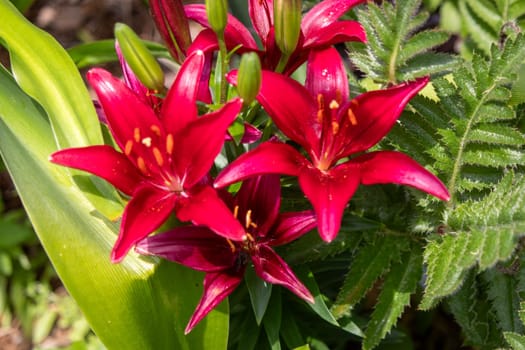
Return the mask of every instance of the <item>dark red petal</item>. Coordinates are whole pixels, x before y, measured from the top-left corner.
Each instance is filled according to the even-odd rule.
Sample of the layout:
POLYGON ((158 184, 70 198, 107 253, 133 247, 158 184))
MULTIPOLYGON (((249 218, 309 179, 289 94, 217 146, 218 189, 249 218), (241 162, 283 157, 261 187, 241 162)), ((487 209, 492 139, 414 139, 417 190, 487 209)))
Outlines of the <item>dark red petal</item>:
POLYGON ((116 142, 123 151, 124 151, 126 142, 133 139, 134 135, 134 130, 137 128, 142 131, 146 130, 150 131, 152 126, 162 129, 159 121, 152 108, 139 99, 135 93, 131 90, 121 81, 113 76, 109 72, 99 68, 93 68, 87 74, 87 79, 97 94, 100 103, 104 110, 110 130, 113 135, 116 142))
POLYGON ((306 38, 315 35, 315 32, 322 30, 325 27, 329 26, 336 21, 351 8, 366 1, 367 0, 325 0, 320 2, 309 10, 302 18, 301 28, 306 38))
POLYGON ((242 282, 244 270, 240 273, 230 273, 226 272, 218 273, 207 273, 205 277, 203 285, 204 288, 204 292, 202 297, 185 330, 185 334, 187 334, 214 308, 235 290, 235 288, 242 282))
POLYGON ((255 30, 260 38, 264 46, 266 46, 266 40, 271 27, 273 26, 273 0, 249 0, 248 7, 249 14, 250 18, 255 30))
MULTIPOLYGON (((329 104, 332 100, 340 104, 346 103, 349 97, 349 92, 347 74, 343 61, 337 50, 333 47, 329 47, 321 50, 312 50, 309 56, 307 66, 307 72, 305 86, 312 96, 316 97, 320 94, 324 96, 325 104, 329 104)), ((328 105, 324 106, 328 110, 328 105)))
POLYGON ((339 230, 344 210, 359 184, 360 177, 359 168, 356 164, 344 163, 328 171, 323 172, 315 168, 310 168, 302 172, 299 178, 299 183, 303 192, 312 204, 316 213, 319 233, 322 239, 327 242, 331 242, 336 236, 339 230))
POLYGON ((274 246, 284 245, 295 240, 316 227, 317 223, 315 212, 311 210, 299 212, 292 212, 284 213, 280 215, 275 226, 272 230, 271 237, 272 238, 269 242, 269 245, 274 246))
POLYGON ((302 299, 313 304, 314 300, 313 297, 309 291, 298 279, 284 260, 277 255, 271 248, 263 244, 262 244, 257 247, 257 252, 252 255, 252 262, 253 262, 256 274, 263 280, 273 284, 277 284, 285 287, 302 299))
POLYGON ((239 207, 238 212, 238 219, 246 225, 246 213, 250 210, 251 221, 257 225, 256 231, 258 235, 265 236, 277 219, 280 205, 280 179, 279 175, 271 174, 273 175, 263 175, 250 178, 244 181, 236 196, 236 202, 239 207))
POLYGON ((134 249, 140 254, 159 256, 186 266, 196 270, 210 272, 228 269, 234 265, 237 254, 234 254, 230 246, 224 238, 219 236, 206 227, 200 226, 190 226, 186 227, 178 227, 167 232, 147 237, 139 242, 134 249))
POLYGON ((161 225, 173 211, 177 198, 175 194, 157 188, 150 185, 143 185, 137 189, 124 211, 119 236, 113 248, 111 255, 112 263, 120 262, 131 248, 139 241, 146 237, 161 225))
POLYGON ((365 43, 367 41, 366 36, 366 32, 359 22, 353 21, 338 21, 324 27, 318 31, 310 32, 309 36, 305 37, 304 48, 310 48, 325 47, 329 45, 351 41, 357 41, 365 43))
POLYGON ((410 99, 423 89, 429 80, 429 77, 424 77, 411 82, 401 84, 388 89, 368 92, 360 95, 355 99, 351 101, 341 108, 342 119, 346 121, 348 128, 345 128, 344 134, 339 139, 347 144, 341 146, 342 152, 339 158, 367 150, 381 140, 390 130, 397 120, 410 99), (350 108, 355 118, 353 125, 348 125, 348 118, 350 108))
POLYGON ((161 118, 167 132, 175 134, 185 127, 191 122, 197 119, 198 114, 197 107, 197 97, 200 85, 195 82, 200 81, 205 59, 204 52, 197 50, 187 57, 177 74, 176 78, 167 95, 163 103, 161 111, 161 118))
POLYGON ((220 188, 245 179, 252 176, 267 174, 281 174, 295 176, 299 175, 302 169, 308 161, 299 152, 289 145, 278 142, 269 141, 262 144, 253 150, 243 154, 227 166, 217 177, 214 183, 215 187, 220 188))
POLYGON ((203 51, 205 56, 203 69, 200 77, 197 100, 208 104, 212 104, 212 98, 209 86, 209 80, 210 78, 213 60, 213 52, 218 49, 218 43, 216 35, 211 29, 204 29, 196 37, 188 50, 188 55, 190 55, 196 51, 203 51))
POLYGON ((245 234, 244 229, 234 216, 231 211, 227 206, 220 198, 215 190, 208 186, 204 186, 197 189, 189 195, 189 197, 181 200, 180 205, 177 209, 177 217, 182 221, 192 221, 194 224, 206 226, 221 236, 236 241, 241 241, 245 234))
POLYGON ((119 190, 128 195, 132 195, 135 190, 140 183, 144 179, 137 169, 128 159, 125 155, 106 145, 93 146, 78 148, 72 148, 61 150, 52 154, 49 159, 53 163, 86 171, 104 179, 109 182, 119 190))
MULTIPOLYGON (((307 150, 318 147, 320 130, 316 118, 318 107, 315 101, 307 90, 298 82, 288 77, 273 72, 263 71, 262 76, 261 88, 257 97, 258 100, 282 132, 291 139, 297 142, 307 150)), ((237 76, 237 72, 233 71, 228 75, 228 79, 231 83, 236 84, 237 76)))
POLYGON ((361 171, 361 183, 366 185, 392 183, 411 186, 428 193, 438 198, 446 201, 450 199, 448 191, 442 182, 435 176, 407 155, 399 152, 389 151, 379 151, 366 154, 356 158, 353 161, 360 163, 361 171))
POLYGON ((210 169, 224 142, 227 129, 231 123, 235 120, 242 107, 242 100, 236 99, 227 103, 219 110, 201 117, 189 124, 177 134, 174 135, 176 157, 174 157, 176 172, 182 179, 184 188, 187 189, 197 183, 210 169))
MULTIPOLYGON (((250 32, 239 20, 230 14, 228 14, 227 23, 224 34, 226 43, 230 49, 241 44, 244 48, 251 50, 256 50, 258 49, 257 45, 250 32)), ((190 4, 185 6, 186 17, 200 24, 206 28, 210 28, 206 12, 205 5, 199 4, 190 4)))

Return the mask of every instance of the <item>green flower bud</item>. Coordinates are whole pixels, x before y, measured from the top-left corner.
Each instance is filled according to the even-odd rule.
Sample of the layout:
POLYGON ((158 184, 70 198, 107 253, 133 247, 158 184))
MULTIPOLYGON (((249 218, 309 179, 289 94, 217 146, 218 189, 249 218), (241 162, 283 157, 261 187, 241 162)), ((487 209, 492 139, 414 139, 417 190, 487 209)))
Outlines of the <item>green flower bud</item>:
POLYGON ((119 45, 125 60, 139 80, 149 89, 157 91, 164 91, 164 75, 162 69, 157 61, 147 48, 143 42, 131 28, 125 24, 121 23, 116 23, 114 29, 114 33, 119 45))
POLYGON ((255 52, 251 52, 243 54, 238 72, 238 80, 237 89, 240 96, 248 106, 256 97, 259 91, 261 84, 261 65, 259 57, 255 52))
POLYGON ((214 32, 218 34, 223 33, 227 23, 227 14, 228 4, 227 0, 206 0, 205 3, 208 20, 209 23, 214 32))
POLYGON ((296 47, 299 39, 302 15, 301 14, 302 4, 301 0, 274 0, 274 21, 275 41, 282 53, 286 55, 292 54, 296 47))

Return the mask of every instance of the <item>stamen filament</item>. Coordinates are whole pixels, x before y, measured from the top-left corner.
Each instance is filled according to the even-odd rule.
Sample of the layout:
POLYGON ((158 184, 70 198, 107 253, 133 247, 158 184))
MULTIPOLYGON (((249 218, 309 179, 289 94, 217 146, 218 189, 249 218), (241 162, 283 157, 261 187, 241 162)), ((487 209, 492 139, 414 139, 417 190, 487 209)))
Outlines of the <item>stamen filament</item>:
POLYGON ((233 254, 236 250, 236 248, 232 241, 230 239, 226 239, 227 242, 230 247, 230 248, 233 254))

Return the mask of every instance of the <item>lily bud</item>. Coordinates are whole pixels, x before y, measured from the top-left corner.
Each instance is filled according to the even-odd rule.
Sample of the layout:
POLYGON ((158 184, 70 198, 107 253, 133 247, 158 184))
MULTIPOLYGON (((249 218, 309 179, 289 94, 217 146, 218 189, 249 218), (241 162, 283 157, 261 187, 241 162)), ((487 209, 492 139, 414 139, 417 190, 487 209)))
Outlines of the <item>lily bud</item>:
POLYGON ((244 53, 242 56, 238 73, 238 80, 237 89, 240 96, 248 106, 255 99, 259 91, 261 84, 261 65, 259 57, 255 52, 244 53))
POLYGON ((210 26, 214 32, 218 34, 223 33, 227 23, 227 17, 228 13, 227 12, 228 4, 227 0, 205 0, 206 11, 207 15, 210 26))
POLYGON ((274 21, 275 41, 282 53, 286 55, 292 54, 296 47, 299 39, 301 26, 301 20, 302 16, 301 14, 302 4, 301 0, 273 0, 274 8, 274 21))
POLYGON ((150 0, 149 3, 153 19, 157 28, 172 56, 181 65, 186 56, 187 50, 191 43, 191 38, 190 34, 189 23, 184 10, 184 6, 182 0, 150 0))
POLYGON ((114 33, 120 47, 124 59, 138 79, 149 89, 156 91, 160 91, 164 90, 164 74, 159 64, 136 33, 128 26, 122 23, 117 23, 114 29, 114 33))

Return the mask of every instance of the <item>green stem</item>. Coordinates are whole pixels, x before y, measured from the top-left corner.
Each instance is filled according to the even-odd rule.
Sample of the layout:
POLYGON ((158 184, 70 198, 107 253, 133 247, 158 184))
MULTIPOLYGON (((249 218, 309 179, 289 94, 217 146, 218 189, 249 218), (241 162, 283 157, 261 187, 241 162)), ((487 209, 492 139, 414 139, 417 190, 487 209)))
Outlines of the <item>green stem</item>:
POLYGON ((283 72, 290 57, 290 55, 288 54, 284 54, 284 52, 281 56, 277 66, 274 72, 281 73, 283 72))
POLYGON ((227 97, 227 90, 228 86, 225 77, 229 64, 227 48, 225 43, 224 36, 224 32, 217 34, 218 41, 219 47, 219 56, 221 68, 220 87, 220 93, 219 100, 220 104, 226 103, 227 97))

